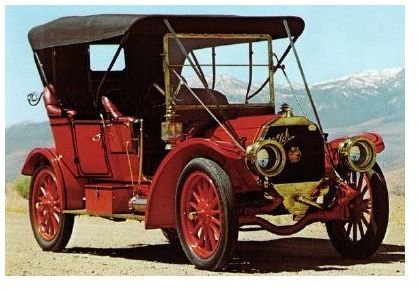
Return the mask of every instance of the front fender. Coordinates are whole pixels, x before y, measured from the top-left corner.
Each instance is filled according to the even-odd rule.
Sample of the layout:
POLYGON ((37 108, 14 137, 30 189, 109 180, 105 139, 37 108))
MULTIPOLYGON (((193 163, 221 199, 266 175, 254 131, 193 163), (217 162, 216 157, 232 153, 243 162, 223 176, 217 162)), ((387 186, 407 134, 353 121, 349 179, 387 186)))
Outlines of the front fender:
POLYGON ((241 150, 227 142, 216 142, 210 139, 198 138, 193 138, 180 144, 165 157, 158 168, 153 178, 147 205, 145 224, 146 228, 175 227, 175 198, 177 182, 182 171, 189 161, 195 158, 201 157, 210 159, 218 163, 227 173, 230 176, 235 192, 242 192, 252 190, 258 187, 255 177, 249 171, 246 167, 244 159, 244 155, 241 150))
POLYGON ((383 140, 382 136, 376 133, 369 132, 365 132, 356 135, 341 137, 334 139, 327 143, 328 149, 330 151, 331 155, 334 165, 338 164, 338 148, 339 144, 348 138, 353 137, 363 137, 369 139, 374 144, 376 151, 376 153, 381 153, 385 148, 384 140, 383 140))

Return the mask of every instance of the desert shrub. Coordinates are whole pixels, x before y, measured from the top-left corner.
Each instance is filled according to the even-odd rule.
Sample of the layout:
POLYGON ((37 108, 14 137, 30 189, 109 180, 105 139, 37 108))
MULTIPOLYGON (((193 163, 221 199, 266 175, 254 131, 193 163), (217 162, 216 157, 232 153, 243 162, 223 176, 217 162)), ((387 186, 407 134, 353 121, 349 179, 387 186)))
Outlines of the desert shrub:
POLYGON ((29 195, 30 179, 30 177, 25 176, 21 176, 16 179, 13 186, 16 191, 18 195, 26 199, 28 199, 29 195))

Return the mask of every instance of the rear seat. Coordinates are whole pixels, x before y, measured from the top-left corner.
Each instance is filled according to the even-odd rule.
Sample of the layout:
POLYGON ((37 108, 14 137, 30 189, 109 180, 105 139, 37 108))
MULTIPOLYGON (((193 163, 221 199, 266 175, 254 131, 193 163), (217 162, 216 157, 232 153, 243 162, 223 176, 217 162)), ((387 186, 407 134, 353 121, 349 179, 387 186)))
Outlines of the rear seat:
POLYGON ((75 118, 74 117, 77 113, 77 111, 69 109, 62 108, 62 106, 56 96, 56 92, 54 86, 50 84, 48 84, 44 89, 43 98, 45 107, 49 118, 58 118, 67 117, 71 119, 75 118))

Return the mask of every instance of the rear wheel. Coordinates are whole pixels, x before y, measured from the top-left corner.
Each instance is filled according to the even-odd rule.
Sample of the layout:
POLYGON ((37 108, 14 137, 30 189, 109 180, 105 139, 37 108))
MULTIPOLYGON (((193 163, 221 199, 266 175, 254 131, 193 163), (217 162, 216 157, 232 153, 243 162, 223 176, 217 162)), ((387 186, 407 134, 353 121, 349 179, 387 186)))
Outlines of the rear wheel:
POLYGON ((71 236, 74 222, 74 215, 63 214, 63 194, 59 189, 54 171, 48 165, 37 169, 32 178, 29 200, 29 211, 32 229, 35 237, 38 243, 43 250, 52 251, 60 251, 66 246, 71 236))
POLYGON ((161 230, 164 236, 169 242, 170 244, 174 245, 178 245, 179 243, 179 239, 178 234, 176 229, 170 228, 165 228, 161 230))
POLYGON ((388 222, 389 208, 388 193, 385 181, 379 167, 376 164, 373 169, 365 173, 349 172, 346 177, 346 182, 352 187, 360 191, 360 195, 355 198, 350 204, 350 209, 351 219, 347 221, 332 221, 326 223, 327 231, 333 245, 342 256, 355 259, 364 259, 374 254, 382 243, 386 232, 388 222))
POLYGON ((176 201, 176 222, 181 245, 187 257, 197 268, 209 270, 218 270, 223 267, 234 250, 238 235, 238 222, 235 199, 231 183, 229 178, 225 171, 217 164, 211 160, 200 158, 196 158, 189 162, 181 174, 177 188, 176 201))

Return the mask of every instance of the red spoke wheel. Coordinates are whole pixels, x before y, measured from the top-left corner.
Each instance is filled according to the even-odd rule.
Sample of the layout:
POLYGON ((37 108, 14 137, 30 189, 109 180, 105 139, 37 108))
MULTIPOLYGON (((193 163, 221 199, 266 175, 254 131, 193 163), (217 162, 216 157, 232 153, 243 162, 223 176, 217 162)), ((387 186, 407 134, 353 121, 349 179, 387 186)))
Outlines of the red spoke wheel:
POLYGON ((37 169, 32 178, 29 200, 30 219, 34 235, 38 243, 43 250, 61 251, 66 246, 71 236, 75 216, 63 214, 63 195, 57 182, 57 179, 52 169, 45 166, 37 169))
POLYGON ((376 164, 373 169, 367 172, 362 173, 349 171, 346 176, 346 182, 360 193, 357 197, 352 200, 349 207, 351 218, 347 221, 337 221, 327 222, 327 231, 332 243, 339 253, 346 257, 358 259, 364 259, 374 254, 382 243, 387 228, 389 211, 388 193, 385 180, 379 167, 376 164))
POLYGON ((200 158, 196 158, 189 162, 182 173, 177 187, 176 204, 176 217, 177 227, 181 244, 184 251, 191 262, 198 268, 210 270, 218 270, 223 267, 232 253, 236 243, 238 232, 236 206, 231 183, 229 178, 225 171, 217 164, 211 160, 200 158))

